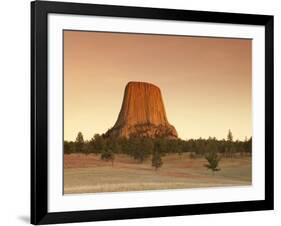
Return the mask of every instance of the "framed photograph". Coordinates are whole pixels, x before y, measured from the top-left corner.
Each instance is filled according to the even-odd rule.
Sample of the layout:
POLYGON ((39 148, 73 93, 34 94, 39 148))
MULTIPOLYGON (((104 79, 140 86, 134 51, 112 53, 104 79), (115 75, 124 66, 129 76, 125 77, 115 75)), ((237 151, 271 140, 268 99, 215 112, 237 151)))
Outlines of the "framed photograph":
POLYGON ((184 10, 36 1, 31 3, 31 224, 43 224, 139 218, 265 210, 273 210, 273 16, 184 10))

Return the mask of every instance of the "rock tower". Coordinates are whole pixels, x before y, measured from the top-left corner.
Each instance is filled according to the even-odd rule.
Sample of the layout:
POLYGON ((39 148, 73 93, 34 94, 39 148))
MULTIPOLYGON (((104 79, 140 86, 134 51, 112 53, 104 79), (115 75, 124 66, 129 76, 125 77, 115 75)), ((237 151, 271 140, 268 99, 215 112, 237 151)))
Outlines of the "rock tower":
POLYGON ((132 136, 143 137, 152 137, 150 138, 162 137, 170 139, 177 139, 177 133, 174 127, 168 122, 162 97, 160 89, 156 86, 152 84, 144 82, 129 82, 126 86, 125 90, 122 104, 120 112, 117 120, 115 124, 111 129, 107 131, 105 135, 111 137, 125 137, 127 138, 132 136))

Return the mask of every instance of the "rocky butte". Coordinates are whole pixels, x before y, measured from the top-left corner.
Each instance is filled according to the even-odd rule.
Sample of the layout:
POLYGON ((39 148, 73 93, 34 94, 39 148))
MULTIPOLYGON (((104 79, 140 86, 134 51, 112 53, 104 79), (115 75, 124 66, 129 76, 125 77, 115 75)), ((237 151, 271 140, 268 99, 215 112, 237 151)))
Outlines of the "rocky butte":
POLYGON ((143 137, 152 137, 150 138, 162 137, 170 139, 177 139, 178 136, 175 128, 168 122, 162 97, 160 89, 156 86, 152 84, 144 82, 129 82, 126 86, 125 90, 122 104, 120 112, 117 120, 114 126, 106 132, 105 136, 110 137, 125 137, 127 138, 132 136, 143 137))

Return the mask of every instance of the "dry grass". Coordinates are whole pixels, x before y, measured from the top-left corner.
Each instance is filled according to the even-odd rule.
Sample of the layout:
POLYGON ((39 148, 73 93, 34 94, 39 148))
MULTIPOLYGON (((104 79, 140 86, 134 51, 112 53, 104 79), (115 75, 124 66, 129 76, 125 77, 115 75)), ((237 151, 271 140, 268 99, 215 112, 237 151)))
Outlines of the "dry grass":
POLYGON ((132 159, 125 155, 117 155, 113 168, 110 162, 101 161, 99 155, 91 154, 89 155, 79 154, 64 155, 64 190, 65 194, 78 193, 111 192, 168 189, 198 188, 203 187, 226 186, 238 186, 251 184, 251 157, 244 157, 229 159, 222 159, 220 163, 221 171, 215 173, 214 175, 203 166, 206 162, 205 158, 190 159, 188 155, 179 156, 175 154, 168 155, 162 158, 164 164, 157 172, 152 168, 150 159, 141 164, 137 163, 132 159))

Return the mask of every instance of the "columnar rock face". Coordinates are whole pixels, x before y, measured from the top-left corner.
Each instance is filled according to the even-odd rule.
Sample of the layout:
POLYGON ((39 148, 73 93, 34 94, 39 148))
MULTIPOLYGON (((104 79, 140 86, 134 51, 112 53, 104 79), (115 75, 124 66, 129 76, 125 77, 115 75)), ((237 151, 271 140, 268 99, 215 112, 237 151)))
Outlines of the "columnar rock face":
POLYGON ((107 131, 106 135, 112 137, 128 137, 132 136, 145 137, 149 137, 153 138, 158 137, 163 137, 171 139, 177 139, 177 133, 174 127, 168 122, 160 89, 156 86, 152 84, 143 82, 129 82, 125 89, 123 101, 121 109, 117 120, 115 124, 111 129, 107 131))

